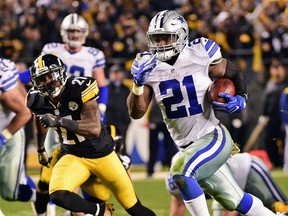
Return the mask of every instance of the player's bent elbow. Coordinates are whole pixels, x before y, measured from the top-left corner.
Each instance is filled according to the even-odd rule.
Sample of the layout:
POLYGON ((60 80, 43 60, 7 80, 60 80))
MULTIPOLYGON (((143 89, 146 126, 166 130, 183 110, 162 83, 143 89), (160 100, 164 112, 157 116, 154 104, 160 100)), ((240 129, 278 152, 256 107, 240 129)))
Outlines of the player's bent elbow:
POLYGON ((88 134, 92 137, 99 137, 101 132, 101 128, 97 127, 90 127, 87 132, 88 132, 88 134))
POLYGON ((22 118, 24 118, 27 123, 30 119, 31 119, 32 115, 29 109, 27 108, 22 110, 24 111, 21 113, 22 118))
POLYGON ((129 111, 129 114, 131 118, 136 120, 142 118, 145 114, 145 112, 138 111, 136 112, 131 111, 130 113, 129 111))

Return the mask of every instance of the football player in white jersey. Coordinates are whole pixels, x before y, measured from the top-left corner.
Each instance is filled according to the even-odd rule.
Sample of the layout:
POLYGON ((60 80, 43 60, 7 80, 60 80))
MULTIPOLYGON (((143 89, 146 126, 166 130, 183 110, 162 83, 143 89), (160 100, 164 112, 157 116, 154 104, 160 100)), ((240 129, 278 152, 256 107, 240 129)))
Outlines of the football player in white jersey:
POLYGON ((89 28, 88 24, 83 17, 75 13, 73 13, 66 16, 63 20, 60 27, 61 28, 60 32, 64 43, 50 43, 45 45, 42 50, 41 55, 48 54, 52 54, 56 55, 62 59, 67 69, 68 76, 85 76, 92 77, 97 80, 100 92, 100 96, 98 100, 101 115, 105 114, 108 95, 107 82, 105 76, 104 70, 106 62, 104 52, 94 47, 89 47, 82 45, 84 44, 89 33, 89 28))
MULTIPOLYGON (((60 27, 62 39, 64 43, 50 43, 45 45, 42 50, 41 55, 48 54, 53 54, 59 56, 63 61, 67 70, 68 76, 81 76, 92 77, 96 79, 99 90, 99 97, 97 101, 99 105, 102 121, 105 117, 106 106, 108 98, 108 90, 104 70, 106 62, 104 54, 102 51, 94 47, 89 47, 83 45, 89 32, 89 28, 88 24, 83 17, 75 13, 73 13, 66 16, 63 20, 60 27)), ((40 180, 38 184, 37 197, 35 204, 36 215, 42 216, 46 211, 47 202, 49 201, 48 188, 52 170, 52 165, 50 168, 44 167, 42 168, 42 172, 40 176, 40 180)), ((45 143, 45 147, 48 153, 54 155, 54 158, 57 157, 56 152, 56 148, 59 144, 58 140, 55 140, 55 133, 53 130, 49 129, 45 143)), ((50 216, 54 215, 53 213, 53 204, 49 205, 51 214, 50 216)), ((51 163, 56 163, 57 160, 51 163)))
POLYGON ((134 77, 134 84, 127 101, 130 114, 133 119, 138 119, 143 117, 147 110, 152 97, 155 97, 162 112, 164 121, 174 141, 178 146, 180 150, 173 158, 170 170, 173 179, 180 191, 187 209, 194 216, 210 216, 204 192, 211 195, 227 210, 234 210, 249 216, 266 216, 275 215, 272 211, 265 207, 261 200, 250 194, 243 191, 238 185, 226 161, 231 155, 234 143, 228 131, 215 116, 213 108, 228 113, 239 112, 245 108, 247 98, 245 77, 236 67, 233 63, 222 57, 219 45, 213 41, 206 38, 198 38, 190 42, 188 40, 189 30, 186 20, 174 11, 165 10, 156 14, 151 21, 147 32, 149 52, 137 54, 132 66, 131 71, 134 77), (227 103, 209 102, 206 96, 207 90, 214 77, 228 77, 234 82, 236 89, 236 96, 223 93, 219 95, 227 100, 227 103))
MULTIPOLYGON (((285 203, 288 201, 286 196, 277 184, 273 179, 267 167, 263 161, 259 157, 253 156, 248 153, 240 153, 235 155, 228 159, 228 163, 238 184, 243 190, 252 194, 260 198, 264 205, 268 208, 277 212, 284 212, 288 211, 288 207, 285 203)), ((185 216, 185 206, 182 199, 180 192, 175 184, 171 178, 170 172, 168 173, 165 180, 166 182, 166 187, 172 197, 171 196, 170 216, 185 216)), ((221 216, 223 212, 222 206, 214 200, 212 204, 213 216, 221 216)), ((231 212, 225 211, 225 215, 229 215, 233 216, 238 215, 237 212, 231 212)))
POLYGON ((23 126, 24 127, 31 117, 31 112, 25 105, 25 101, 26 91, 23 85, 18 80, 18 74, 15 63, 7 59, 0 58, 0 137, 0 197, 5 200, 12 201, 34 201, 36 196, 36 187, 33 181, 26 175, 24 161, 25 137, 23 126))

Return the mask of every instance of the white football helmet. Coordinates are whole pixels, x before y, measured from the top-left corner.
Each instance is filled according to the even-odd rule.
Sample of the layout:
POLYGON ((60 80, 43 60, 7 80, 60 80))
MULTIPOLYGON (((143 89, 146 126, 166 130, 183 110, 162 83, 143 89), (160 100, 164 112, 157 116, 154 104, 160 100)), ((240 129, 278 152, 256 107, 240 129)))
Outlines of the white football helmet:
POLYGON ((32 83, 35 89, 37 89, 41 94, 52 98, 57 97, 60 93, 61 90, 64 86, 67 80, 67 75, 64 63, 63 62, 60 58, 54 55, 50 54, 45 54, 47 55, 42 55, 40 56, 34 61, 32 66, 30 70, 31 80, 32 83), (48 82, 46 76, 50 77, 48 82), (56 83, 58 83, 59 81, 60 85, 56 83))
POLYGON ((63 20, 60 27, 60 31, 62 38, 63 42, 68 43, 71 47, 76 48, 84 44, 89 33, 89 26, 85 19, 79 15, 75 13, 74 13, 67 15, 63 20), (80 32, 74 32, 76 31, 74 30, 78 31, 80 32))
POLYGON ((151 21, 147 33, 148 41, 148 45, 150 50, 153 54, 157 53, 159 59, 163 61, 167 61, 180 52, 181 52, 185 45, 188 40, 189 30, 188 25, 185 19, 174 11, 169 10, 165 10, 156 14, 151 21), (161 43, 162 40, 167 43, 161 43))

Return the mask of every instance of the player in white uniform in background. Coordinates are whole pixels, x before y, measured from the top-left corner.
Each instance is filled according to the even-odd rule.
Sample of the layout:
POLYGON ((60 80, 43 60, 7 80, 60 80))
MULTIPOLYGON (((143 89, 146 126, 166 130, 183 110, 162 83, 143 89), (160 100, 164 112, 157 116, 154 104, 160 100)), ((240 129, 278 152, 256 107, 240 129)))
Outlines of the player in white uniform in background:
MULTIPOLYGON (((253 156, 248 153, 239 153, 229 158, 227 161, 239 186, 241 187, 241 189, 258 197, 263 203, 267 208, 272 209, 276 212, 288 212, 288 206, 284 203, 288 201, 286 196, 273 179, 269 172, 268 168, 260 158, 253 156)), ((181 194, 177 187, 171 178, 170 172, 168 173, 165 180, 167 189, 171 195, 170 216, 185 216, 185 206, 182 199, 181 194)), ((224 210, 220 204, 213 199, 212 208, 213 212, 213 216, 222 216, 224 210)), ((237 212, 231 212, 225 211, 226 215, 233 216, 237 215, 237 212)))
MULTIPOLYGON (((42 50, 41 55, 48 54, 52 54, 56 55, 62 59, 67 69, 68 76, 86 76, 95 78, 99 89, 99 97, 97 101, 100 109, 102 120, 105 118, 105 114, 108 97, 108 90, 104 70, 106 63, 104 53, 100 50, 94 47, 83 46, 89 33, 89 28, 88 24, 83 17, 75 13, 73 13, 66 16, 61 23, 61 35, 64 43, 50 43, 45 45, 42 50)), ((49 199, 48 189, 52 168, 42 167, 42 171, 38 185, 37 198, 35 205, 36 215, 38 216, 45 215, 47 203, 49 199)), ((54 154, 54 157, 57 157, 58 152, 53 152, 59 144, 57 138, 55 141, 55 134, 54 130, 49 129, 45 143, 45 147, 48 154, 54 154)), ((54 215, 53 205, 50 205, 50 216, 54 215)))
POLYGON ((134 77, 134 84, 127 100, 129 111, 132 118, 137 119, 142 118, 147 110, 152 98, 154 96, 162 112, 164 121, 174 141, 181 150, 173 157, 170 172, 173 180, 181 192, 185 205, 192 216, 210 216, 204 193, 209 194, 228 210, 236 210, 244 215, 253 216, 269 216, 276 215, 262 204, 261 200, 250 194, 243 191, 238 185, 226 161, 231 155, 234 142, 224 125, 220 124, 212 108, 228 113, 239 112, 245 108, 247 98, 245 77, 229 60, 222 58, 219 45, 206 38, 199 38, 192 41, 188 41, 189 30, 186 20, 174 11, 165 10, 156 14, 150 23, 147 34, 150 51, 138 54, 132 65, 131 71, 134 77), (214 77, 228 77, 234 82, 236 89, 236 97, 225 93, 219 95, 226 99, 228 103, 209 102, 205 94, 214 77))
MULTIPOLYGON (((30 177, 26 176, 24 161, 25 138, 24 127, 31 117, 31 112, 25 105, 26 90, 18 80, 18 74, 15 63, 7 59, 0 58, 0 137, 0 197, 5 200, 10 201, 35 201, 36 195, 36 186, 30 177)), ((0 214, 1 216, 1 209, 0 214)))
POLYGON ((54 54, 62 59, 67 69, 68 76, 84 76, 93 77, 97 82, 100 92, 100 97, 98 100, 101 115, 105 114, 108 95, 107 83, 105 75, 104 70, 106 63, 104 52, 94 47, 83 46, 89 33, 89 28, 88 24, 83 17, 75 13, 66 16, 63 20, 61 24, 61 35, 64 43, 50 43, 45 45, 42 50, 41 55, 48 54, 54 54))

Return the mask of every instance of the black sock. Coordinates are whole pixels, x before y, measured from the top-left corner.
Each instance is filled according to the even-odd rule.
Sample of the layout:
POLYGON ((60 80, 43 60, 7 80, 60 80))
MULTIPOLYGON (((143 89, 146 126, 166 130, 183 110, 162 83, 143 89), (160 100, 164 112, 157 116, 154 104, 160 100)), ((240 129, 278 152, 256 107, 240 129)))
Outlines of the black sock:
POLYGON ((139 200, 138 200, 136 204, 132 207, 128 209, 125 210, 131 215, 134 216, 138 215, 136 216, 156 216, 156 214, 151 210, 141 204, 139 200))
POLYGON ((50 199, 49 193, 39 193, 37 190, 36 195, 36 199, 34 203, 35 205, 35 209, 38 214, 40 214, 46 212, 47 208, 47 205, 50 199))
POLYGON ((103 215, 105 210, 105 203, 103 204, 96 204, 83 199, 77 194, 69 191, 64 190, 60 190, 60 191, 53 192, 50 196, 54 204, 71 211, 74 212, 81 212, 88 213, 94 215, 98 211, 96 210, 100 211, 99 215, 103 215))

